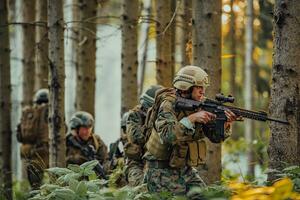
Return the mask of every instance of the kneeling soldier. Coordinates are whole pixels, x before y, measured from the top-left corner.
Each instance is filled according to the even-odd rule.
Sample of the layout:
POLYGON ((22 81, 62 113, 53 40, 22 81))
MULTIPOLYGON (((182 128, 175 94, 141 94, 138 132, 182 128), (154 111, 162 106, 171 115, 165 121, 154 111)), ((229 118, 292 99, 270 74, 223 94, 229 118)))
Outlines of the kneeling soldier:
POLYGON ((106 164, 108 156, 107 148, 106 146, 99 136, 93 133, 94 121, 93 117, 90 113, 82 111, 77 111, 72 117, 69 123, 69 128, 72 132, 67 135, 66 141, 67 147, 67 164, 77 164, 79 165, 85 162, 92 160, 98 160, 100 165, 97 165, 94 169, 98 176, 105 178, 105 171, 103 167, 106 164))

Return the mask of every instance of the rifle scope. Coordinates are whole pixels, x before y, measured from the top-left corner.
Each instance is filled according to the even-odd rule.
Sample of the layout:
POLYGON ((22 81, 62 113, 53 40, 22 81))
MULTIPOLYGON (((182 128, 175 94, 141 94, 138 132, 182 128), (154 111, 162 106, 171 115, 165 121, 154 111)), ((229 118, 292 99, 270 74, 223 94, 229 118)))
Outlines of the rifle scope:
POLYGON ((216 94, 215 99, 220 102, 225 103, 234 103, 235 99, 233 96, 229 95, 227 97, 223 95, 225 94, 221 93, 218 93, 220 94, 216 94))

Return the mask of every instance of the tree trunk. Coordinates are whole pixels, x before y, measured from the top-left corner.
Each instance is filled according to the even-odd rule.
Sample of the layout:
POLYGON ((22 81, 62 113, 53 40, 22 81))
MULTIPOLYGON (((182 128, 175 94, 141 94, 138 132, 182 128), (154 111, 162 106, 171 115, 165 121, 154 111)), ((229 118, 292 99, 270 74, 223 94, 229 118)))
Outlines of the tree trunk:
POLYGON ((1 143, 0 152, 1 159, 0 180, 0 190, 2 190, 2 185, 4 190, 5 199, 12 200, 12 178, 11 155, 11 144, 12 140, 11 135, 12 135, 11 120, 11 92, 10 69, 10 53, 9 38, 8 17, 7 0, 2 0, 0 3, 0 56, 0 103, 1 107, 0 118, 0 139, 1 143))
POLYGON ((174 24, 174 20, 171 22, 172 15, 171 10, 171 1, 167 0, 163 1, 157 0, 156 3, 156 28, 157 32, 156 53, 157 64, 156 69, 156 76, 157 84, 167 87, 172 87, 172 78, 173 80, 172 74, 173 70, 171 69, 175 66, 172 66, 172 44, 171 46, 172 40, 172 31, 170 22, 174 24))
MULTIPOLYGON (((147 64, 148 54, 148 48, 150 40, 149 33, 150 35, 150 21, 148 21, 148 23, 144 26, 146 26, 145 31, 145 40, 143 41, 144 45, 143 50, 143 54, 140 66, 140 81, 138 85, 139 85, 138 90, 138 94, 139 96, 142 95, 142 94, 144 87, 145 73, 147 64)), ((147 7, 143 8, 146 10, 146 14, 144 14, 150 18, 151 15, 152 17, 152 12, 151 1, 147 1, 149 2, 149 6, 148 4, 147 7)), ((144 6, 146 6, 145 4, 144 2, 144 6)), ((143 30, 142 27, 141 29, 143 30)))
POLYGON ((47 21, 47 1, 38 0, 37 2, 36 0, 36 20, 40 25, 36 26, 36 37, 37 47, 35 53, 36 53, 35 72, 36 76, 34 89, 36 91, 42 88, 47 88, 48 86, 48 62, 47 58, 48 52, 48 42, 47 21))
POLYGON ((230 39, 230 50, 232 57, 230 60, 230 94, 235 97, 236 95, 236 59, 237 55, 236 48, 236 34, 235 36, 236 28, 236 15, 234 9, 235 0, 230 0, 230 5, 231 9, 230 16, 230 33, 229 31, 230 39))
POLYGON ((182 37, 180 38, 181 44, 181 52, 182 62, 182 66, 189 65, 191 64, 191 52, 188 46, 189 46, 190 43, 192 38, 192 28, 191 24, 192 22, 192 0, 183 0, 182 4, 183 6, 183 14, 180 20, 180 24, 182 24, 182 37))
POLYGON ((64 106, 64 84, 65 78, 64 55, 64 37, 63 30, 64 26, 63 21, 63 4, 62 0, 53 0, 48 2, 48 24, 49 30, 48 34, 49 38, 49 70, 50 74, 49 79, 50 94, 49 103, 49 135, 50 141, 49 154, 49 161, 50 167, 65 167, 65 129, 64 106))
POLYGON ((77 52, 78 60, 77 77, 76 84, 77 82, 76 91, 76 110, 83 110, 88 112, 95 116, 95 99, 96 63, 96 31, 97 33, 96 25, 94 22, 97 15, 97 0, 79 0, 79 14, 81 23, 80 24, 79 36, 78 53, 77 52))
MULTIPOLYGON (((221 84, 221 7, 222 3, 221 0, 209 1, 205 1, 193 0, 193 5, 193 64, 202 68, 208 73, 210 81, 210 85, 207 89, 206 93, 209 98, 214 98, 215 94, 220 92, 221 84)), ((206 183, 212 183, 220 180, 221 176, 221 144, 214 144, 206 140, 207 149, 207 153, 206 164, 199 167, 199 171, 201 176, 206 183)))
POLYGON ((122 105, 121 112, 123 113, 134 107, 137 103, 137 70, 138 66, 137 55, 137 29, 138 15, 139 5, 138 0, 124 0, 123 7, 123 12, 122 35, 122 101, 122 105))
MULTIPOLYGON (((80 23, 72 23, 69 28, 73 31, 65 32, 66 44, 65 55, 65 69, 66 73, 65 90, 65 102, 67 102, 65 105, 65 114, 66 122, 68 122, 76 110, 76 83, 78 60, 77 52, 79 40, 79 31, 80 23)), ((71 8, 67 7, 65 11, 66 15, 64 17, 66 21, 79 21, 79 5, 78 0, 68 0, 68 4, 70 4, 71 8), (68 16, 67 13, 72 13, 68 16)))
POLYGON ((176 60, 175 56, 176 52, 176 48, 177 44, 176 42, 176 38, 178 34, 177 29, 177 24, 176 20, 177 16, 177 10, 176 10, 179 5, 180 2, 177 3, 177 1, 171 1, 171 21, 172 21, 170 25, 171 39, 171 61, 170 65, 171 69, 171 83, 172 85, 172 81, 175 74, 176 60))
POLYGON ((23 26, 23 106, 26 105, 32 105, 32 99, 34 92, 34 81, 33 77, 32 77, 35 72, 34 68, 35 48, 35 26, 28 24, 29 23, 33 23, 35 20, 35 14, 34 10, 35 6, 35 0, 23 0, 22 2, 21 0, 22 7, 21 5, 22 10, 23 22, 25 23, 23 26))
MULTIPOLYGON (((254 64, 253 66, 253 0, 247 0, 247 8, 246 12, 247 20, 245 30, 245 73, 244 86, 245 88, 244 93, 245 109, 252 110, 253 92, 253 86, 252 88, 253 83, 252 78, 254 64)), ((253 147, 252 148, 253 134, 254 129, 253 126, 253 121, 251 120, 245 120, 245 139, 248 145, 247 156, 248 167, 247 172, 248 176, 253 177, 254 177, 254 167, 255 167, 253 147)))
MULTIPOLYGON (((274 17, 274 46, 271 93, 271 100, 269 109, 271 117, 274 117, 288 120, 290 124, 288 126, 272 122, 270 125, 271 134, 270 143, 268 150, 270 160, 269 167, 273 169, 281 169, 286 165, 300 165, 300 84, 300 48, 300 32, 299 23, 300 5, 297 0, 286 1, 276 0, 275 2, 274 17)), ((276 177, 271 175, 268 178, 273 181, 276 177)))

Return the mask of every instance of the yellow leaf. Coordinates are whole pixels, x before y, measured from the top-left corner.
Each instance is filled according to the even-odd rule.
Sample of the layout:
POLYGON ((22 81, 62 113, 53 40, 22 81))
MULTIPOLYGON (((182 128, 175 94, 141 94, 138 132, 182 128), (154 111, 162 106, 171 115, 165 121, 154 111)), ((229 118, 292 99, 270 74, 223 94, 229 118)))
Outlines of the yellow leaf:
POLYGON ((256 195, 268 195, 274 192, 275 190, 275 188, 271 187, 261 187, 257 188, 253 188, 243 192, 244 193, 239 194, 244 197, 256 195))
POLYGON ((224 54, 226 55, 222 55, 221 58, 227 59, 228 58, 232 58, 236 56, 237 55, 231 54, 224 54))
POLYGON ((274 193, 272 195, 272 199, 277 200, 283 200, 289 198, 292 193, 293 186, 293 182, 288 178, 284 178, 274 183, 273 186, 275 189, 274 193))

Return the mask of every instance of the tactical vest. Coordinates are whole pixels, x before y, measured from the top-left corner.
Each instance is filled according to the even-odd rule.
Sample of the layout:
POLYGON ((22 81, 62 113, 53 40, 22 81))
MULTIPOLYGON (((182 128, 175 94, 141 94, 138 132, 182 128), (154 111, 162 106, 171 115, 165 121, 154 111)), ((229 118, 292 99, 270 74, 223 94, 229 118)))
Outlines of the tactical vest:
MULTIPOLYGON (((190 166, 197 166, 205 161, 206 154, 206 150, 205 141, 201 140, 204 136, 201 125, 197 125, 194 136, 176 134, 177 138, 176 142, 173 144, 162 144, 154 124, 157 117, 158 111, 160 106, 166 101, 170 102, 174 105, 176 98, 175 90, 170 88, 162 90, 158 93, 151 111, 148 113, 146 121, 148 128, 151 128, 151 133, 150 130, 149 138, 146 144, 146 147, 149 152, 159 160, 169 161, 169 166, 176 168, 181 168, 187 165, 190 166)), ((180 112, 176 114, 178 121, 192 113, 193 112, 180 112)))

